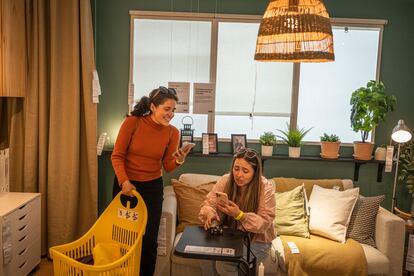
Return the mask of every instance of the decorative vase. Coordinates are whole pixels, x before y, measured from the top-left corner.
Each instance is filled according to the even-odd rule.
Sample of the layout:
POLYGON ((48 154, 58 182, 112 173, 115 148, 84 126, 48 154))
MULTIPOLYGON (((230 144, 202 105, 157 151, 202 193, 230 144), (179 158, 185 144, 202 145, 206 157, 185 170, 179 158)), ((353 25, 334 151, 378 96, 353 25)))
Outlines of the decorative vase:
POLYGON ((263 145, 261 147, 261 155, 264 156, 272 156, 273 154, 273 146, 269 146, 263 145))
POLYGON ((300 157, 300 153, 301 149, 300 147, 289 147, 289 157, 292 158, 298 158, 300 157))
POLYGON ((338 151, 339 153, 340 146, 340 142, 333 142, 321 141, 321 157, 325 159, 337 159, 339 156, 338 151))
POLYGON ((378 147, 375 151, 375 160, 385 161, 386 157, 386 148, 380 147, 378 147))

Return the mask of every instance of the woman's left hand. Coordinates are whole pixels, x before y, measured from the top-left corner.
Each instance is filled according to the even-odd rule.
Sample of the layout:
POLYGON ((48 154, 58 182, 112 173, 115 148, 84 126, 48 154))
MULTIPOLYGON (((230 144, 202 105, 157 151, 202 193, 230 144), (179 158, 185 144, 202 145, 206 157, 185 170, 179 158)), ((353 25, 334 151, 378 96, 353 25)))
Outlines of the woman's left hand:
POLYGON ((240 214, 240 210, 237 204, 236 205, 233 201, 229 200, 228 203, 229 201, 228 205, 225 205, 217 204, 217 209, 223 213, 224 213, 229 216, 234 217, 238 216, 240 214))

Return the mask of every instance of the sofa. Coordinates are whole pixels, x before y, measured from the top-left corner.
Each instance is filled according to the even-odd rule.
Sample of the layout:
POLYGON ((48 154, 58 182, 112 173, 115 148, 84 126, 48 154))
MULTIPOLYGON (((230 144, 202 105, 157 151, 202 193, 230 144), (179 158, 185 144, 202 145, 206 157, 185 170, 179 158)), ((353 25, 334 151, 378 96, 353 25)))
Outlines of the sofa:
MULTIPOLYGON (((380 206, 375 222, 375 241, 377 248, 365 244, 361 244, 367 261, 367 267, 368 275, 385 275, 396 276, 402 275, 404 246, 405 238, 405 224, 403 220, 380 206)), ((160 229, 158 237, 158 255, 155 275, 171 275, 175 276, 182 275, 201 275, 200 267, 200 263, 208 261, 204 260, 191 259, 179 257, 174 254, 174 248, 183 233, 176 233, 178 218, 177 197, 171 185, 164 188, 164 198, 160 229)), ((287 269, 284 265, 284 250, 283 245, 279 237, 272 242, 273 245, 269 257, 264 261, 265 271, 265 275, 287 275, 287 269)), ((198 174, 182 174, 178 180, 183 183, 190 186, 195 187, 203 183, 214 182, 221 176, 198 174)), ((289 181, 284 183, 284 189, 294 188, 299 183, 310 180, 292 179, 288 179, 289 181)), ((339 181, 341 182, 344 190, 353 188, 353 184, 352 180, 344 179, 339 181)), ((277 181, 272 180, 277 192, 279 187, 277 181)), ((319 180, 313 180, 309 183, 315 183, 319 185, 319 180)))

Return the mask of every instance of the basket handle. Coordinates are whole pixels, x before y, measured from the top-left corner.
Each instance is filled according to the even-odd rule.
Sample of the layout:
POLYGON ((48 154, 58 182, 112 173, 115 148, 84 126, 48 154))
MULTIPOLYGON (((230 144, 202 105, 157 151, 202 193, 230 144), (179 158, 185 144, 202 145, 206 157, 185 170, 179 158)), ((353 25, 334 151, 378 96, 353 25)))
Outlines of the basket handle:
POLYGON ((133 197, 122 194, 122 191, 119 192, 117 196, 117 198, 119 198, 121 205, 129 209, 133 209, 138 205, 138 201, 141 200, 143 200, 139 193, 134 189, 132 191, 133 197))

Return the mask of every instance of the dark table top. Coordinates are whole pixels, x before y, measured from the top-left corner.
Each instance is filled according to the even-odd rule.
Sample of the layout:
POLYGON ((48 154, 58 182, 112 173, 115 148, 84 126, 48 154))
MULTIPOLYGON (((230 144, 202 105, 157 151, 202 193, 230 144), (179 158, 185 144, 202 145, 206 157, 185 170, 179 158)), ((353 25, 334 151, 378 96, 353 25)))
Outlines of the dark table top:
POLYGON ((199 226, 187 226, 184 231, 175 249, 175 254, 186 258, 205 259, 228 261, 235 262, 243 258, 243 242, 245 233, 241 231, 225 228, 223 234, 224 235, 213 235, 199 226), (201 252, 197 246, 205 248, 207 252, 201 252), (234 255, 229 255, 230 250, 227 248, 234 249, 234 255), (188 246, 194 246, 192 248, 188 246))

